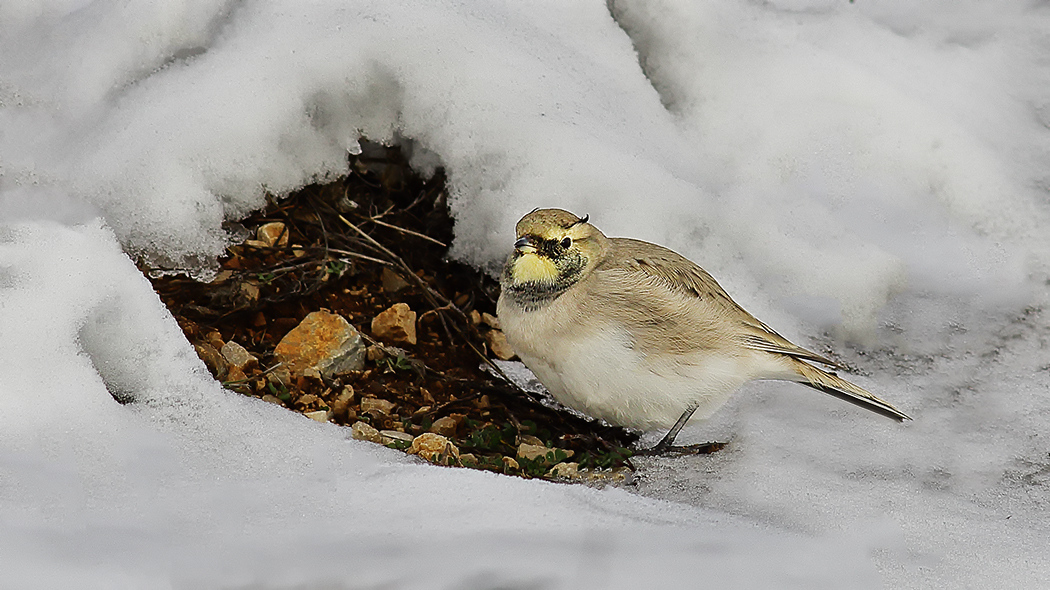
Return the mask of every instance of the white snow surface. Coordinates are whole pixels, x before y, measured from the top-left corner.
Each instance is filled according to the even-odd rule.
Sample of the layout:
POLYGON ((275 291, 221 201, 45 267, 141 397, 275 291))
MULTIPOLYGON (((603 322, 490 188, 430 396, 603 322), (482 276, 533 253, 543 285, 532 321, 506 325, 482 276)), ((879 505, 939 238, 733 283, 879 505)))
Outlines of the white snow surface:
POLYGON ((718 586, 728 588, 1034 588, 1050 580, 1045 541, 1050 535, 1050 230, 1050 6, 1026 1, 630 0, 604 2, 178 1, 49 0, 0 2, 0 588, 613 588, 718 586), (263 206, 265 190, 279 194, 343 173, 360 137, 406 146, 419 170, 447 169, 456 224, 455 257, 492 270, 507 252, 516 219, 537 206, 559 206, 590 217, 606 233, 662 242, 704 265, 749 310, 804 346, 834 350, 861 374, 852 377, 916 417, 896 424, 787 383, 750 384, 708 422, 685 430, 679 441, 729 440, 727 449, 712 456, 645 459, 633 484, 600 490, 427 466, 289 412, 224 391, 213 381, 131 258, 206 270, 227 243, 220 223, 263 206))

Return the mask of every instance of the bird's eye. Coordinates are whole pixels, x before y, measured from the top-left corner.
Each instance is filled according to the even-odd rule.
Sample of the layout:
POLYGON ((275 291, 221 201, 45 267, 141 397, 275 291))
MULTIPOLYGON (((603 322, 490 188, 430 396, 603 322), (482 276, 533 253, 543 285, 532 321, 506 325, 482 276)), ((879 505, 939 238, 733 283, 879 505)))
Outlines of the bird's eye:
POLYGON ((567 249, 571 246, 572 242, 571 238, 567 237, 565 237, 561 242, 560 244, 563 249, 567 249))

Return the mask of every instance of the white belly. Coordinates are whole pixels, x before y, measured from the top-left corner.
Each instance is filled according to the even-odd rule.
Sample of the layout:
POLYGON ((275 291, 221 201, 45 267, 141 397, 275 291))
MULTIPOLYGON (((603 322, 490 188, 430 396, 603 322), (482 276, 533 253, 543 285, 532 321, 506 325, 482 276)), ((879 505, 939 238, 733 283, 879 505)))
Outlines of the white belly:
POLYGON ((618 425, 645 430, 669 428, 690 405, 698 405, 694 419, 708 418, 741 385, 750 378, 749 359, 719 355, 664 356, 657 358, 647 357, 633 347, 629 334, 623 329, 610 326, 597 327, 584 332, 578 324, 554 321, 546 308, 530 312, 506 310, 501 307, 500 314, 502 326, 510 343, 525 364, 560 402, 592 416, 618 425))

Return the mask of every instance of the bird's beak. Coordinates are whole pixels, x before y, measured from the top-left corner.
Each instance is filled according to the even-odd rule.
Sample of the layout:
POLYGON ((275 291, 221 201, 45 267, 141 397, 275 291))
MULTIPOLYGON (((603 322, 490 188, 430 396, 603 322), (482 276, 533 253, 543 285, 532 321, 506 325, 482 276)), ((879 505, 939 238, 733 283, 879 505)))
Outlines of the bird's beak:
POLYGON ((536 246, 533 240, 530 236, 525 236, 518 238, 514 245, 516 250, 522 253, 534 252, 536 250, 536 246))

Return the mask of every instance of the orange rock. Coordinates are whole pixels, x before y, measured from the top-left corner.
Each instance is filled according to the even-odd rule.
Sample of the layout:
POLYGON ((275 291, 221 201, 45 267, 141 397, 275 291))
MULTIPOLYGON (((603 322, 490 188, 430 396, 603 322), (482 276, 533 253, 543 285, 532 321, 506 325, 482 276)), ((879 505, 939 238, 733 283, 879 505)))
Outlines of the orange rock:
POLYGON ((370 330, 378 337, 388 341, 415 345, 417 341, 416 332, 416 312, 412 311, 406 303, 397 303, 382 312, 373 319, 370 330))
POLYGON ((359 332, 341 316, 326 310, 309 313, 301 323, 286 334, 278 344, 274 352, 275 358, 287 367, 293 376, 301 376, 305 370, 313 368, 326 377, 330 377, 335 374, 363 369, 365 361, 365 347, 359 332))

